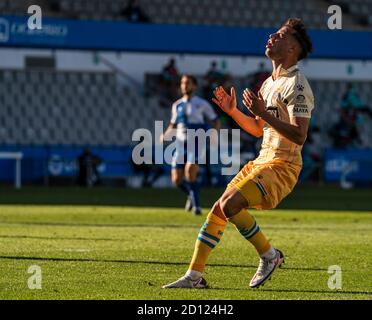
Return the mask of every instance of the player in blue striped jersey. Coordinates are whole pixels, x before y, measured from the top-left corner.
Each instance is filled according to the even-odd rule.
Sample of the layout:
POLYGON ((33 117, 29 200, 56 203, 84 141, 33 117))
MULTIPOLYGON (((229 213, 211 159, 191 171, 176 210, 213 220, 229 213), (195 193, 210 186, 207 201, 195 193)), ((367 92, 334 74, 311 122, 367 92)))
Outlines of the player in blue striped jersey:
MULTIPOLYGON (((210 123, 214 129, 220 129, 220 122, 216 113, 212 106, 205 100, 195 95, 197 87, 197 81, 194 76, 186 74, 182 76, 180 88, 181 88, 182 98, 173 103, 172 108, 172 114, 169 126, 161 137, 162 142, 172 129, 176 129, 177 133, 176 137, 177 143, 177 149, 173 156, 172 163, 172 182, 184 192, 187 196, 187 200, 185 209, 189 211, 193 210, 196 215, 201 215, 201 209, 197 178, 199 170, 198 160, 205 155, 205 144, 202 148, 195 148, 195 150, 187 150, 187 145, 190 141, 187 134, 187 129, 207 129, 210 123)), ((195 143, 196 147, 198 146, 198 142, 195 143)))

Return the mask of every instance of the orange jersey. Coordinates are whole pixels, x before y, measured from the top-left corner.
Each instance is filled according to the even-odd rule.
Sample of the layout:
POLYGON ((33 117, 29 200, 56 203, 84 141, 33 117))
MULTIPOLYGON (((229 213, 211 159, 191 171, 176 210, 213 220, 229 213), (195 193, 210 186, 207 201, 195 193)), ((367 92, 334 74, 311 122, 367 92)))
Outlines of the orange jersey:
MULTIPOLYGON (((263 129, 263 140, 260 153, 257 159, 246 164, 227 186, 228 189, 234 187, 246 198, 249 207, 260 209, 271 209, 276 207, 293 189, 297 182, 302 166, 301 147, 282 136, 274 129, 266 123, 263 129), (251 190, 256 186, 261 191, 262 198, 253 195, 258 194, 251 190)), ((306 79, 298 70, 297 64, 287 70, 282 69, 278 77, 275 81, 270 76, 262 85, 260 91, 266 103, 266 109, 279 119, 289 123, 291 117, 303 117, 310 118, 314 103, 313 93, 306 79)))
MULTIPOLYGON (((304 76, 300 73, 297 64, 287 70, 281 69, 280 73, 275 82, 271 76, 263 83, 260 91, 266 103, 266 109, 273 115, 283 121, 289 123, 291 117, 301 117, 310 118, 312 109, 314 108, 314 99, 312 91, 308 82, 304 76)), ((256 164, 262 164, 277 159, 297 165, 302 166, 302 162, 301 151, 302 147, 292 142, 278 133, 277 131, 267 124, 265 124, 263 130, 263 140, 260 153, 258 157, 254 162, 256 164)))

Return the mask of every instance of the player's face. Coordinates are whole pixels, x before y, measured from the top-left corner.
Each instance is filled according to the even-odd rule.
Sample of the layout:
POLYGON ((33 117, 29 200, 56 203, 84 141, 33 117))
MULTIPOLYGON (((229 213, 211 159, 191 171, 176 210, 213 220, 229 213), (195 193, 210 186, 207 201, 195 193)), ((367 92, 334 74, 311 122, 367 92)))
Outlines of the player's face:
POLYGON ((294 43, 292 42, 294 41, 291 28, 285 26, 280 29, 275 33, 270 35, 266 45, 266 49, 265 52, 266 56, 273 60, 278 59, 285 57, 288 52, 289 48, 293 47, 294 43))
POLYGON ((181 82, 181 91, 182 95, 189 95, 194 93, 196 88, 195 89, 195 85, 191 79, 187 77, 182 77, 181 82))

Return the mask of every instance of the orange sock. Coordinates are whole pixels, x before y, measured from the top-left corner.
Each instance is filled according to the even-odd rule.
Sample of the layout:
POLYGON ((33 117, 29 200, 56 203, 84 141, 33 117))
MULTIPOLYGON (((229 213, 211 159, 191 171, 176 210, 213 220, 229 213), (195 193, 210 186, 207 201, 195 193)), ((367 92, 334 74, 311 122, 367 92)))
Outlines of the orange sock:
POLYGON ((227 224, 227 221, 219 207, 217 207, 212 211, 208 214, 207 219, 200 231, 196 242, 194 252, 191 263, 190 262, 189 270, 197 271, 202 273, 204 271, 207 260, 209 255, 212 250, 219 242, 223 234, 225 228, 227 224))
POLYGON ((260 255, 266 252, 272 247, 260 229, 255 220, 253 216, 249 214, 248 210, 241 210, 239 213, 228 219, 230 222, 234 224, 237 229, 242 235, 246 240, 250 241, 260 255))

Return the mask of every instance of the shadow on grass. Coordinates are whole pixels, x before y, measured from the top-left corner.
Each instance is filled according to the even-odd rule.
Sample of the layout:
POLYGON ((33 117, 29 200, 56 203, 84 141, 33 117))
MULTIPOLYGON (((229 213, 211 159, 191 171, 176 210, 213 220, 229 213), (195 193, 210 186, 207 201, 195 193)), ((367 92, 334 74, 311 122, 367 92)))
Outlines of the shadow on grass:
MULTIPOLYGON (((265 292, 289 293, 310 293, 329 294, 333 294, 338 295, 347 294, 364 295, 368 295, 372 296, 372 292, 355 291, 335 290, 317 290, 295 289, 268 289, 260 287, 259 290, 265 292)), ((246 288, 230 288, 222 287, 224 288, 213 287, 208 288, 211 290, 232 290, 245 291, 248 289, 246 288)))
MULTIPOLYGON (((161 265, 188 266, 190 262, 180 262, 158 261, 129 260, 107 259, 101 259, 79 258, 73 258, 51 257, 38 257, 16 256, 0 256, 0 259, 9 260, 30 260, 37 261, 70 262, 88 262, 109 263, 142 264, 157 265, 161 265)), ((251 265, 243 264, 245 265, 237 264, 222 264, 214 263, 212 264, 208 264, 208 267, 217 267, 242 268, 246 268, 257 269, 257 265, 251 265)), ((319 268, 311 267, 307 268, 291 267, 284 267, 283 270, 311 271, 328 271, 328 269, 319 268)))
MULTIPOLYGON (((111 259, 99 259, 77 258, 44 257, 33 257, 11 256, 0 256, 0 259, 9 260, 19 260, 42 261, 65 262, 86 262, 109 263, 139 264, 160 265, 188 266, 189 262, 180 262, 158 261, 125 260, 111 259)), ((372 292, 354 291, 346 291, 342 290, 338 291, 330 290, 320 290, 286 289, 265 289, 261 287, 260 291, 274 292, 283 293, 319 293, 341 294, 372 295, 372 292)), ((212 263, 207 266, 210 267, 219 267, 238 268, 256 269, 257 265, 226 264, 212 263)), ((311 267, 306 268, 292 267, 284 267, 283 270, 292 270, 310 272, 314 271, 325 272, 329 270, 327 269, 311 267)), ((247 288, 226 288, 210 287, 209 290, 247 290, 247 288)))
POLYGON ((334 290, 311 290, 283 289, 262 289, 262 291, 277 292, 284 292, 282 293, 288 292, 292 292, 297 293, 295 292, 302 293, 329 293, 337 295, 338 294, 358 294, 371 295, 372 297, 372 292, 354 291, 334 290))
MULTIPOLYGON (((101 223, 77 223, 55 222, 44 222, 22 221, 0 221, 0 223, 6 225, 25 225, 29 226, 74 227, 114 228, 148 228, 171 229, 193 229, 197 230, 201 227, 201 222, 196 222, 196 224, 143 224, 101 223)), ((280 226, 265 226, 265 229, 270 230, 302 231, 325 231, 325 232, 337 230, 338 232, 345 231, 350 231, 350 228, 342 228, 335 226, 334 228, 330 227, 304 226, 300 224, 292 227, 280 226)), ((0 235, 0 238, 28 238, 58 240, 93 240, 120 241, 123 239, 111 239, 109 238, 105 239, 83 238, 66 238, 44 237, 43 236, 35 237, 24 235, 0 235)), ((357 232, 371 232, 372 228, 358 228, 357 232)))
MULTIPOLYGON (((0 205, 81 205, 104 206, 125 206, 142 207, 183 208, 186 199, 184 194, 176 189, 153 189, 149 188, 139 189, 132 189, 100 187, 88 189, 73 187, 55 187, 51 188, 41 187, 25 187, 20 190, 2 187, 0 190, 0 205)), ((280 204, 279 208, 283 209, 304 210, 337 210, 368 211, 372 212, 372 203, 370 200, 371 190, 365 189, 343 190, 336 187, 317 187, 299 186, 280 204)), ((204 188, 201 195, 203 207, 211 207, 216 200, 220 197, 225 189, 213 188, 204 188)))

